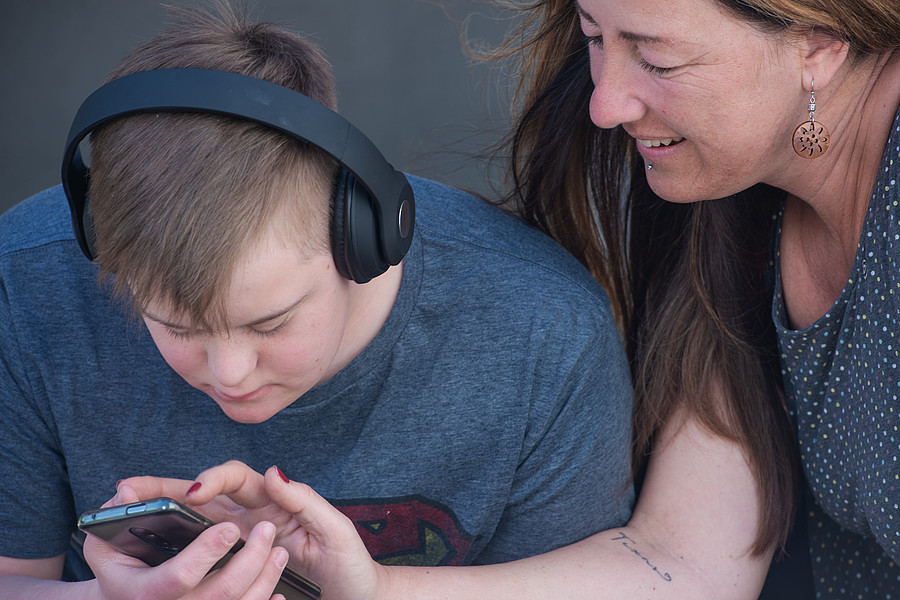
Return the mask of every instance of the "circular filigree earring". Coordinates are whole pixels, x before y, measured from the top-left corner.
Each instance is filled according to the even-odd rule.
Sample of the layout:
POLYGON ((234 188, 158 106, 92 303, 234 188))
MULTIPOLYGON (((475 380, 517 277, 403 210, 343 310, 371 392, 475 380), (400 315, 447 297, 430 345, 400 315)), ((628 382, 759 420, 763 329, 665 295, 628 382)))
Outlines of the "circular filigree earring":
POLYGON ((794 150, 799 156, 810 159, 814 159, 823 155, 828 148, 830 137, 828 130, 820 123, 815 120, 815 114, 816 104, 815 99, 814 82, 812 82, 808 106, 809 120, 800 124, 794 132, 792 141, 794 150))

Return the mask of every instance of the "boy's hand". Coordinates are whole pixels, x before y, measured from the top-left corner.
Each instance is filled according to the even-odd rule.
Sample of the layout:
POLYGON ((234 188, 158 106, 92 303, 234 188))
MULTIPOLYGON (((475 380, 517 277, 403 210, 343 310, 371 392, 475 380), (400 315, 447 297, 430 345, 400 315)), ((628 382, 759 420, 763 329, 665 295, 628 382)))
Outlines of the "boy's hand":
MULTIPOLYGON (((123 554, 110 545, 92 535, 88 535, 84 545, 85 556, 94 573, 103 598, 117 599, 150 598, 162 600, 189 599, 266 600, 272 597, 273 590, 289 557, 285 548, 273 547, 276 529, 272 523, 261 522, 250 532, 244 547, 231 558, 225 566, 207 577, 210 570, 240 538, 240 530, 233 523, 221 523, 205 531, 181 552, 159 566, 150 567, 138 559, 123 554)), ((131 489, 125 488, 103 506, 109 506, 140 500, 131 489)))

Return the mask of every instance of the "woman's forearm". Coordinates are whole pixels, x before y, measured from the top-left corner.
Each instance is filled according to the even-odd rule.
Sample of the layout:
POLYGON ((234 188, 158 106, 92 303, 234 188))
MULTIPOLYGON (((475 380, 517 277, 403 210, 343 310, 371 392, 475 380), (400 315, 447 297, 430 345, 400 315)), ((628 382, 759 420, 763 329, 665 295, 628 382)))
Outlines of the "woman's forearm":
POLYGON ((712 598, 719 599, 757 599, 767 572, 772 550, 755 557, 750 550, 756 538, 759 506, 755 480, 738 445, 715 436, 690 421, 664 431, 649 466, 637 506, 627 526, 599 533, 578 543, 545 554, 499 565, 447 568, 398 567, 387 569, 384 600, 507 598, 524 599, 564 598, 571 600, 658 598, 667 600, 712 598))
POLYGON ((488 597, 497 599, 548 598, 556 597, 577 600, 656 598, 671 600, 688 599, 757 599, 768 564, 768 557, 756 559, 735 557, 715 564, 695 565, 684 559, 656 549, 630 527, 598 533, 583 541, 546 554, 506 564, 451 568, 391 567, 387 591, 383 597, 408 600, 431 599, 463 600, 488 597))
POLYGON ((99 599, 97 586, 95 581, 79 582, 61 582, 16 575, 0 575, 0 600, 45 600, 49 599, 72 600, 95 600, 99 599))

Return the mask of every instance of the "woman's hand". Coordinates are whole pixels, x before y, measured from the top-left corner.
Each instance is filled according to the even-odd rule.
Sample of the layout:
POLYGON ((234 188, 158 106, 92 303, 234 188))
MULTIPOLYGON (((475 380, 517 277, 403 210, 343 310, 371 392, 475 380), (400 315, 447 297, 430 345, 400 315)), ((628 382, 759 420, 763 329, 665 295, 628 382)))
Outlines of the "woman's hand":
POLYGON ((129 489, 144 498, 162 495, 182 497, 214 522, 231 521, 245 531, 262 520, 276 524, 277 530, 275 542, 290 551, 290 566, 319 584, 328 600, 375 600, 380 597, 388 597, 386 593, 390 570, 372 560, 352 522, 307 485, 291 481, 276 467, 271 467, 263 476, 239 461, 232 461, 203 472, 192 482, 151 478, 133 478, 120 483, 119 490, 129 489))
POLYGON ((156 497, 169 497, 189 505, 215 523, 231 522, 241 529, 241 536, 246 538, 255 525, 261 521, 270 521, 276 525, 279 538, 287 534, 296 526, 290 515, 273 503, 264 491, 263 476, 239 461, 232 461, 203 472, 193 481, 146 476, 134 477, 120 481, 117 486, 118 496, 125 494, 144 500, 156 497))
MULTIPOLYGON (((178 554, 156 567, 150 567, 139 559, 125 555, 95 536, 88 535, 84 545, 85 557, 95 574, 103 599, 146 599, 163 600, 187 599, 269 600, 289 557, 285 548, 273 547, 277 527, 265 520, 253 527, 246 539, 244 547, 233 556, 224 567, 208 575, 211 568, 227 553, 240 537, 240 529, 233 523, 221 523, 207 530, 178 554)), ((121 486, 116 496, 103 506, 109 506, 132 502, 140 500, 132 486, 121 486)))

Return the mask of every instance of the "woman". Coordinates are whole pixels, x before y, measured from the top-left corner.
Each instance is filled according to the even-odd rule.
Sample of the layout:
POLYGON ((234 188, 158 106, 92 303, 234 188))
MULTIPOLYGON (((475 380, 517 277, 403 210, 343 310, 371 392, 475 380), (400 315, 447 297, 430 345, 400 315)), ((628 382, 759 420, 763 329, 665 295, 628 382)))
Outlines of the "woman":
MULTIPOLYGON (((757 597, 773 552, 784 542, 796 501, 795 456, 813 496, 810 529, 814 582, 821 597, 884 597, 898 589, 898 497, 896 369, 896 251, 900 131, 895 117, 900 103, 900 6, 894 0, 632 0, 544 0, 530 6, 521 32, 523 111, 513 135, 514 202, 524 218, 557 238, 607 285, 618 307, 637 383, 636 456, 647 459, 640 498, 630 525, 547 554, 502 566, 425 570, 380 568, 369 561, 350 525, 302 485, 286 483, 273 472, 262 478, 233 463, 202 474, 194 502, 204 504, 221 491, 249 505, 267 498, 294 516, 296 531, 283 538, 298 565, 336 597, 582 597, 757 597)), ((133 480, 119 487, 124 501, 157 488, 186 490, 186 484, 133 480)))

